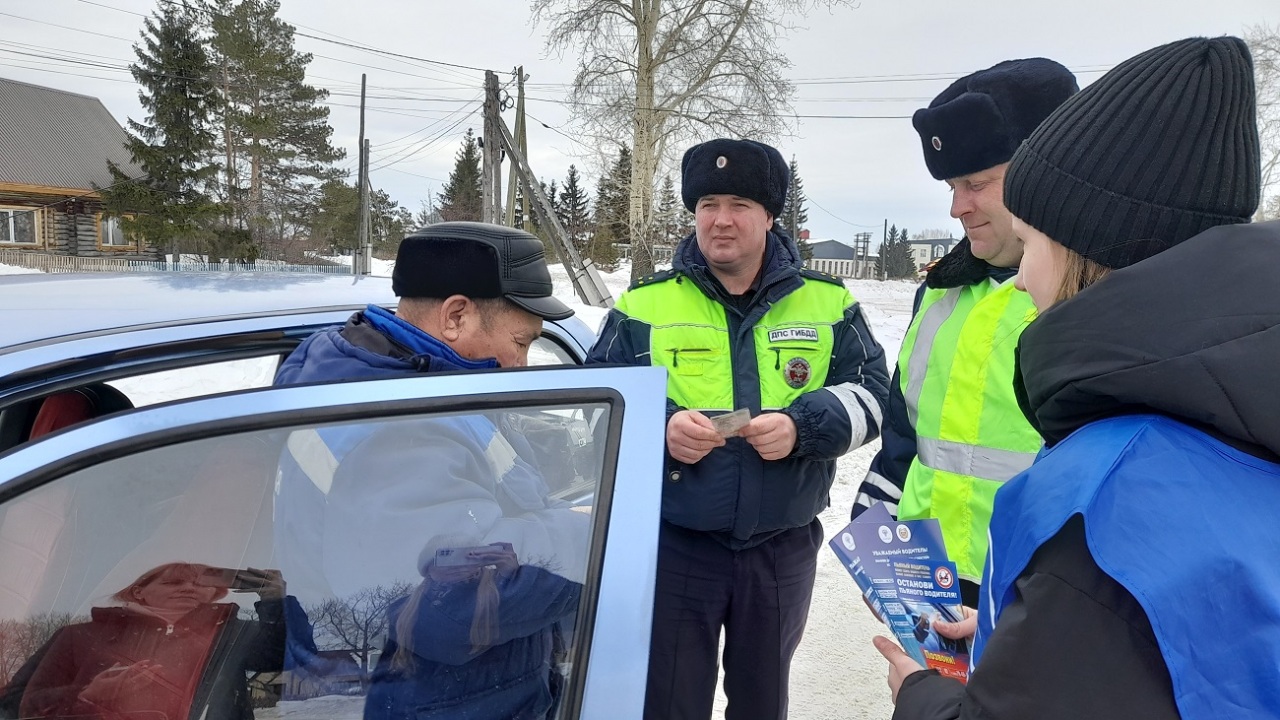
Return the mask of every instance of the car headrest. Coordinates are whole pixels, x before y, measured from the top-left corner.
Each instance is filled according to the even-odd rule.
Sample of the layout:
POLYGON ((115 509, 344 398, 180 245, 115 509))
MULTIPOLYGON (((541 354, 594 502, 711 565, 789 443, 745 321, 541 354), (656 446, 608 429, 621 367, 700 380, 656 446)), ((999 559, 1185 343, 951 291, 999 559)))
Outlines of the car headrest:
POLYGON ((103 383, 95 383, 86 386, 48 396, 41 403, 27 440, 33 440, 50 433, 77 423, 133 408, 132 402, 120 391, 103 383))

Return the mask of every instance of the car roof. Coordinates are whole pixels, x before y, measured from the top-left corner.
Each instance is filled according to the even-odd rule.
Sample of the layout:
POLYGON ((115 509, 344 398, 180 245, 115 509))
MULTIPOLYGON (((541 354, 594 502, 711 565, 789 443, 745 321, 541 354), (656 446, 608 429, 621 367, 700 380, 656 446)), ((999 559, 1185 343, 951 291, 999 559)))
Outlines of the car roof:
POLYGON ((15 311, 5 321, 2 345, 10 347, 61 337, 94 333, 131 327, 177 325, 257 315, 275 315, 314 309, 359 308, 371 303, 394 306, 397 302, 388 277, 292 273, 230 272, 190 273, 165 273, 25 274, 0 276, 0 306, 15 311))

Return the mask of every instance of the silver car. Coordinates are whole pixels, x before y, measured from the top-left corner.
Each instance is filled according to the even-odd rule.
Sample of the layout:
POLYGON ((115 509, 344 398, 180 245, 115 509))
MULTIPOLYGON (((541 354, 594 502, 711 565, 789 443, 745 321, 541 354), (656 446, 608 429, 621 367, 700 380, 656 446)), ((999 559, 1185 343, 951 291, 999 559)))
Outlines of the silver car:
POLYGON ((328 276, 140 275, 28 275, 0 278, 0 306, 7 310, 0 350, 0 683, 0 717, 144 715, 157 718, 282 717, 639 717, 643 702, 658 534, 665 374, 653 368, 579 368, 593 333, 577 319, 546 324, 526 369, 270 388, 275 368, 300 341, 371 303, 394 308, 389 279, 328 276), (492 428, 486 467, 468 469, 426 452, 460 428, 492 428), (526 701, 506 673, 522 661, 548 683, 552 696, 526 701), (336 458, 333 442, 378 449, 336 458), (484 501, 453 491, 491 485, 484 501))

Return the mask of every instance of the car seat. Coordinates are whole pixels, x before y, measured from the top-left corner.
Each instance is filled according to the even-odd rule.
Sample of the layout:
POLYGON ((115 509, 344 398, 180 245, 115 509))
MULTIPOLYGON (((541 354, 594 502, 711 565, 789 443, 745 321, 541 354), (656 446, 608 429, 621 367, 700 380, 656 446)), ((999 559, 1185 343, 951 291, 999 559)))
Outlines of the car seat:
POLYGON ((42 436, 77 423, 133 408, 132 402, 119 390, 103 383, 94 383, 82 387, 48 396, 40 404, 27 439, 34 440, 42 436))

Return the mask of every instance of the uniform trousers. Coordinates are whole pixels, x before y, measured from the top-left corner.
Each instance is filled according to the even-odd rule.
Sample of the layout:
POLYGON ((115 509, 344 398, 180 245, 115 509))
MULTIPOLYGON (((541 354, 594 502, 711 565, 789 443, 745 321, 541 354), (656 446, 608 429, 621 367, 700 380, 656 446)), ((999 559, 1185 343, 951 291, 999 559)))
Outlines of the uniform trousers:
POLYGON ((769 720, 787 718, 789 667, 806 625, 815 578, 817 553, 823 538, 822 524, 816 519, 807 525, 785 531, 753 547, 734 551, 712 534, 661 523, 654 612, 644 720, 708 720, 712 713, 718 676, 718 653, 722 627, 725 632, 724 652, 726 720, 769 720))

